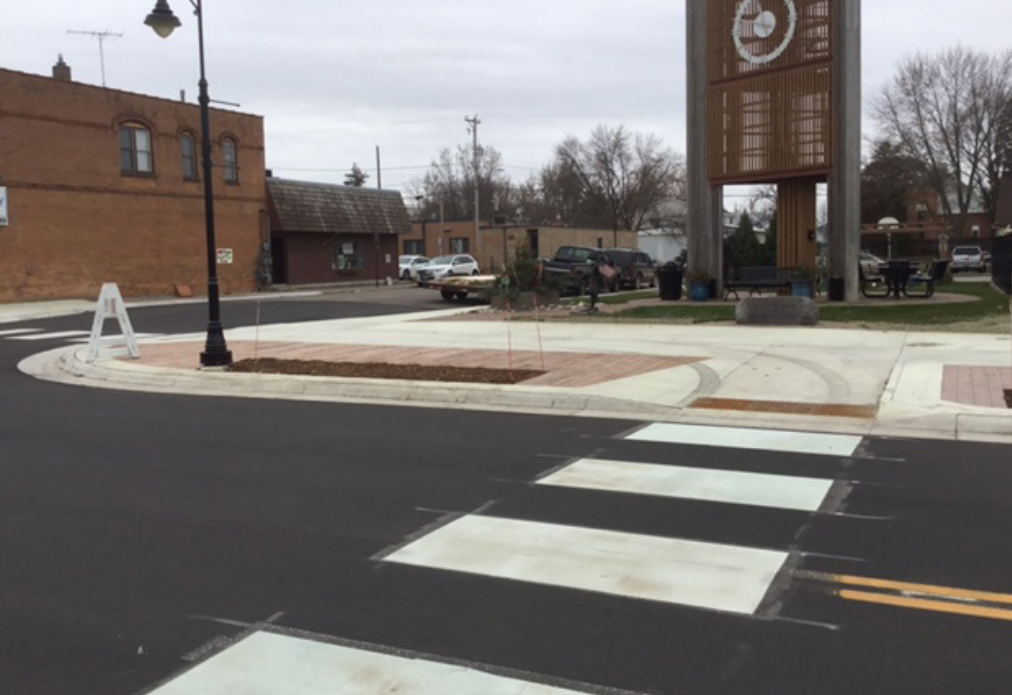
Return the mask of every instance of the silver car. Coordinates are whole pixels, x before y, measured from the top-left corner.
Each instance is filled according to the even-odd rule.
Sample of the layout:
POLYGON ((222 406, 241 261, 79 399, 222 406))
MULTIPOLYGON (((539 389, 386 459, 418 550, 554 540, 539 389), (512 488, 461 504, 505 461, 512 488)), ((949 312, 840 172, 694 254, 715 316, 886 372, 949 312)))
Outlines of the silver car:
POLYGON ((399 257, 399 275, 402 280, 417 280, 419 270, 430 262, 427 257, 415 255, 403 255, 399 257))
POLYGON ((480 274, 478 263, 472 256, 465 254, 446 256, 434 259, 420 269, 418 275, 419 284, 425 284, 439 281, 448 276, 471 276, 480 274))
POLYGON ((979 246, 958 246, 953 249, 952 256, 951 271, 954 273, 962 271, 970 271, 983 273, 987 271, 986 258, 982 250, 979 246))

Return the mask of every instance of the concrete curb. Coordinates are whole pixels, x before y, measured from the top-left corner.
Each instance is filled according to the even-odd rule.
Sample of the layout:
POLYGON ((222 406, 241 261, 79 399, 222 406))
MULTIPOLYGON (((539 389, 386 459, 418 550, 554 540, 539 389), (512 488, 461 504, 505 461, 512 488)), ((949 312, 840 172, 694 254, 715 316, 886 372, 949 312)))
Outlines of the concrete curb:
POLYGON ((23 373, 47 381, 69 384, 157 392, 238 397, 251 397, 340 402, 370 402, 531 411, 551 411, 569 415, 581 413, 656 419, 670 418, 677 409, 594 395, 586 395, 543 389, 474 384, 463 386, 395 380, 359 379, 219 372, 142 367, 117 360, 101 360, 89 365, 83 358, 84 348, 77 346, 49 351, 25 359, 18 366, 23 373))
POLYGON ((23 373, 45 381, 82 386, 179 395, 279 399, 301 401, 444 408, 687 423, 940 440, 968 440, 1012 443, 1012 413, 993 413, 960 405, 950 409, 918 409, 914 412, 884 401, 880 416, 876 421, 783 414, 705 411, 534 387, 483 385, 448 385, 435 382, 421 383, 397 380, 357 379, 220 372, 144 367, 128 362, 107 359, 90 364, 84 361, 84 346, 58 348, 26 358, 18 366, 23 373))

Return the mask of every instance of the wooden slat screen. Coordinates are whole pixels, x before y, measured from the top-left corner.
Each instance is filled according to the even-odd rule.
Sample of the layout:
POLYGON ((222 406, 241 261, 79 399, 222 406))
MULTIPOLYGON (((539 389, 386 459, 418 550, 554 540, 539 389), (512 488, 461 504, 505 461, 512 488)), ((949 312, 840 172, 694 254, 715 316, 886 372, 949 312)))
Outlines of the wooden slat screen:
MULTIPOLYGON (((769 64, 757 65, 746 62, 738 53, 732 34, 738 9, 744 3, 746 16, 753 17, 761 10, 772 12, 777 18, 778 27, 785 28, 788 20, 787 6, 780 0, 708 0, 708 59, 709 81, 712 83, 746 77, 762 71, 790 69, 812 63, 832 60, 833 54, 830 3, 837 0, 793 0, 798 14, 796 35, 782 55, 769 64)), ((783 37, 779 30, 764 40, 755 35, 749 23, 743 26, 742 40, 755 53, 766 54, 773 50, 783 37)))
MULTIPOLYGON (((832 166, 832 53, 829 2, 838 0, 794 0, 799 16, 795 37, 783 54, 769 64, 757 65, 747 62, 738 53, 731 33, 737 10, 744 2, 749 17, 758 12, 757 0, 710 0, 708 5, 709 47, 709 176, 715 182, 757 182, 826 175, 832 166)), ((768 51, 783 38, 783 33, 775 33, 768 39, 759 39, 752 34, 751 24, 746 23, 743 37, 749 47, 759 53, 768 51)), ((776 14, 781 30, 787 21, 787 6, 780 0, 763 0, 761 8, 776 14)))

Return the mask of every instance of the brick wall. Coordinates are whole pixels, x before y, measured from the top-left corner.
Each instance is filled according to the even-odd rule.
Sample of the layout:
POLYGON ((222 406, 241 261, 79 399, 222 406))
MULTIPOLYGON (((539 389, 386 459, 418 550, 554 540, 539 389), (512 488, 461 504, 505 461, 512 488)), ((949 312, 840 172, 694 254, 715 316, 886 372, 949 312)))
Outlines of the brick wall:
MULTIPOLYGON (((206 245, 202 181, 184 180, 179 133, 193 132, 199 145, 199 107, 193 105, 0 69, 0 175, 9 195, 9 227, 0 227, 0 301, 96 297, 103 282, 116 282, 127 296, 172 294, 175 284, 188 284, 198 294, 206 287, 206 245), (151 176, 125 176, 120 169, 118 125, 125 121, 139 122, 151 130, 154 170, 151 176)), ((217 237, 217 247, 233 249, 234 265, 219 265, 221 288, 226 293, 254 290, 257 256, 266 237, 263 118, 213 109, 211 114, 217 237), (239 183, 226 185, 220 140, 227 134, 238 142, 239 183)))
MULTIPOLYGON (((289 232, 275 237, 273 243, 284 243, 287 263, 286 272, 287 283, 292 285, 335 283, 376 280, 376 255, 373 235, 350 234, 335 236, 316 233, 295 233, 289 232), (337 269, 335 261, 335 244, 354 243, 355 255, 361 257, 361 267, 357 269, 337 269)), ((392 235, 381 235, 379 251, 379 279, 389 278, 396 280, 398 276, 398 238, 392 235)))

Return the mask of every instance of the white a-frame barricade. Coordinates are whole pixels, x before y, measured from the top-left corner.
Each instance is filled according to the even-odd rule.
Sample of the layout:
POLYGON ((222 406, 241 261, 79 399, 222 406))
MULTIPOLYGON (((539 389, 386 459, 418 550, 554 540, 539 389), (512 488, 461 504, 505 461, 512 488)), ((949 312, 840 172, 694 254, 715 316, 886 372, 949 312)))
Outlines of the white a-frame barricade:
POLYGON ((135 359, 140 357, 139 347, 120 292, 116 283, 106 283, 102 287, 97 306, 87 350, 87 362, 92 362, 101 357, 111 357, 128 356, 135 359), (103 338, 102 334, 105 322, 113 317, 119 322, 120 334, 103 338))

